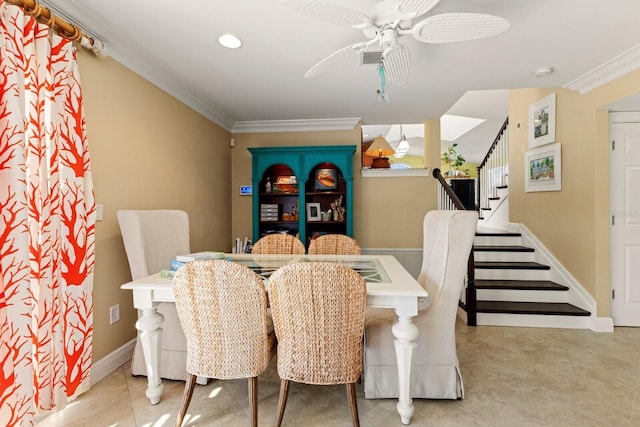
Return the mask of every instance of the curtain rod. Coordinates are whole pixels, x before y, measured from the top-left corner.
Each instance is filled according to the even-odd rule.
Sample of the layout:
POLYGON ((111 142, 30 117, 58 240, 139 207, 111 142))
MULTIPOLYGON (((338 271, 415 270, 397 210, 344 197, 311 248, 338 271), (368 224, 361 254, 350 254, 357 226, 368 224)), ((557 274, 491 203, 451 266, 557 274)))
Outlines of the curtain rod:
POLYGON ((82 46, 90 50, 99 57, 107 56, 106 48, 103 42, 87 34, 77 25, 68 22, 62 18, 53 14, 51 10, 35 1, 36 0, 5 0, 5 3, 11 4, 19 7, 23 10, 25 14, 31 16, 39 22, 51 28, 55 29, 58 34, 62 37, 72 41, 80 41, 82 46))

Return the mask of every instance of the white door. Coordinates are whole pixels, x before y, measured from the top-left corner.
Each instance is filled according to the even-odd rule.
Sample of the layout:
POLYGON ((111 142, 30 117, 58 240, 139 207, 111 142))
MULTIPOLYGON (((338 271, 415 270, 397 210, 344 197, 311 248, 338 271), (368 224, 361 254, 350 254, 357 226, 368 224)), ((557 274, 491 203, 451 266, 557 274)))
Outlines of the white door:
POLYGON ((612 315, 615 326, 640 326, 640 113, 611 113, 611 137, 614 145, 611 157, 611 212, 612 216, 611 247, 612 315))

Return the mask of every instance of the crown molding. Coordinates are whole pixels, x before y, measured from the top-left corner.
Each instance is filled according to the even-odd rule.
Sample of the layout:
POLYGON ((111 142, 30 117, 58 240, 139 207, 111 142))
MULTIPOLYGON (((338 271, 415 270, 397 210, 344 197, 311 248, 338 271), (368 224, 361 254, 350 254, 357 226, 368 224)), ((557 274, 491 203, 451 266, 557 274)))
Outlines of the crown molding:
POLYGON ((630 49, 606 62, 563 86, 565 88, 579 92, 580 94, 584 94, 593 90, 632 71, 640 68, 640 45, 636 45, 630 49))
POLYGON ((288 120, 247 121, 236 121, 230 131, 235 134, 244 133, 263 133, 286 132, 334 131, 339 130, 353 130, 362 118, 335 118, 333 119, 288 120))

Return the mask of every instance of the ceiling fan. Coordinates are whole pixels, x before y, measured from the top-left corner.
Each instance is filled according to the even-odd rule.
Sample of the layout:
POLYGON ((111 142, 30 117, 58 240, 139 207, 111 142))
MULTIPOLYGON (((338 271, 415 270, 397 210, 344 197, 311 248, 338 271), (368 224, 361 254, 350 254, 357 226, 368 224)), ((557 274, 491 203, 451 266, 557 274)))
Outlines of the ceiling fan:
POLYGON ((417 41, 428 43, 448 43, 473 40, 498 34, 507 30, 510 24, 507 20, 493 15, 473 13, 447 13, 430 16, 417 20, 438 4, 440 0, 387 0, 376 3, 367 14, 352 9, 322 1, 298 0, 281 0, 284 6, 305 15, 338 25, 347 25, 362 30, 368 41, 358 42, 342 48, 322 60, 305 73, 306 78, 315 76, 338 64, 363 55, 372 55, 379 63, 384 65, 384 73, 394 85, 401 86, 407 81, 410 68, 410 55, 407 47, 397 40, 410 33, 417 41))

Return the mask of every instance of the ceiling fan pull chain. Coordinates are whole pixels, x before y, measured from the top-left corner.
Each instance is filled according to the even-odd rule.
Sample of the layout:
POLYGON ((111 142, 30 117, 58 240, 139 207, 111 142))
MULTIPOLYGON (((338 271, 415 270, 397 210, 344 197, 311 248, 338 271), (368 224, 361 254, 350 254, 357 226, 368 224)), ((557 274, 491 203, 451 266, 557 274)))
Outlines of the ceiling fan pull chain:
POLYGON ((385 89, 386 80, 385 75, 385 69, 383 61, 381 60, 379 65, 378 68, 377 67, 381 82, 381 89, 377 91, 377 100, 381 100, 385 102, 385 103, 389 103, 390 101, 389 95, 385 89))

